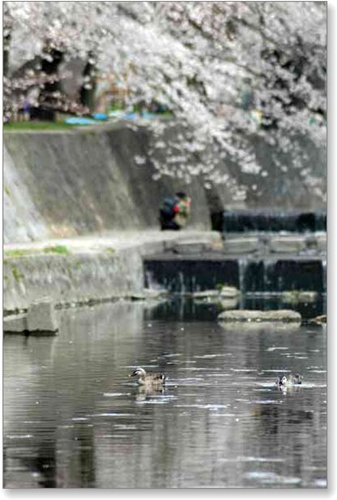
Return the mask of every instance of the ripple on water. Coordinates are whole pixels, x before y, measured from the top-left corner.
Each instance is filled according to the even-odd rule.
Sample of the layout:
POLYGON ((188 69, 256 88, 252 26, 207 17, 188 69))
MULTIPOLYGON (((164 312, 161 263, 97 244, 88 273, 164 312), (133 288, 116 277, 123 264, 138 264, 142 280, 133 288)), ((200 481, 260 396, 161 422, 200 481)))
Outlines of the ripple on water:
POLYGON ((327 487, 327 480, 325 479, 317 479, 314 481, 314 485, 318 487, 325 488, 327 487))
POLYGON ((261 372, 262 374, 267 373, 287 373, 291 371, 292 370, 281 368, 277 369, 265 369, 261 370, 261 372))
POLYGON ((250 403, 252 404, 282 404, 282 401, 278 400, 268 399, 264 400, 255 400, 250 403))
POLYGON ((101 413, 91 414, 87 416, 90 417, 128 417, 134 417, 134 414, 132 413, 127 413, 111 412, 107 412, 105 413, 101 413))
POLYGON ((129 369, 132 370, 136 368, 141 366, 142 368, 146 369, 150 369, 154 368, 155 369, 159 367, 159 365, 157 364, 142 364, 141 363, 134 365, 130 365, 122 366, 121 368, 129 369))
MULTIPOLYGON (((181 371, 210 371, 210 368, 208 367, 179 367, 178 370, 181 371)), ((212 367, 212 371, 220 371, 221 369, 222 368, 216 367, 212 367)))
POLYGON ((273 382, 256 382, 256 385, 262 388, 271 389, 269 388, 275 387, 275 381, 273 382))
POLYGON ((108 397, 114 397, 129 396, 132 394, 130 393, 103 393, 103 396, 108 397))
POLYGON ((6 435, 6 439, 14 439, 18 440, 25 439, 30 439, 34 437, 33 434, 23 434, 21 435, 6 435))
POLYGON ((245 456, 237 456, 239 457, 231 458, 220 458, 219 461, 222 462, 248 462, 275 463, 282 462, 286 461, 282 458, 274 457, 265 457, 245 456))
POLYGON ((194 358, 199 359, 211 359, 219 357, 223 357, 230 356, 232 355, 229 353, 221 353, 217 354, 211 354, 199 355, 195 355, 194 358))
POLYGON ((136 425, 128 424, 114 424, 114 428, 118 430, 137 430, 137 426, 136 425))
POLYGON ((236 372, 255 372, 258 370, 254 368, 230 368, 231 371, 236 372))
POLYGON ((302 479, 298 477, 282 476, 270 471, 252 471, 245 474, 246 479, 252 479, 265 484, 276 484, 274 483, 282 484, 293 485, 302 483, 302 479))
MULTIPOLYGON (((201 383, 199 382, 203 382, 204 379, 200 377, 187 377, 189 378, 179 379, 171 379, 171 382, 169 383, 181 386, 186 385, 195 385, 201 383)), ((164 385, 169 385, 167 384, 166 384, 164 385)))
POLYGON ((208 409, 214 411, 218 411, 219 409, 228 408, 229 406, 230 405, 216 404, 185 404, 187 405, 181 404, 179 404, 175 406, 181 408, 191 408, 208 409))
POLYGON ((169 403, 171 400, 171 399, 163 397, 159 399, 158 399, 155 397, 147 397, 149 398, 140 399, 136 400, 137 404, 152 404, 157 405, 157 404, 161 405, 169 403))

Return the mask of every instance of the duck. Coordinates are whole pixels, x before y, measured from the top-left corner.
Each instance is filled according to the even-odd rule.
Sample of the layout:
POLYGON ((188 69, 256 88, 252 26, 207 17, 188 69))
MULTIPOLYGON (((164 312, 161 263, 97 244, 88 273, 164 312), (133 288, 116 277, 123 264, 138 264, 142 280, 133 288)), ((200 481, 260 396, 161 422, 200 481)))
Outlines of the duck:
POLYGON ((294 374, 292 374, 280 376, 277 377, 276 385, 281 388, 290 387, 296 386, 302 384, 303 376, 298 373, 294 374))
POLYGON ((162 373, 147 373, 142 367, 138 367, 128 376, 131 377, 137 376, 138 378, 137 382, 141 386, 151 389, 151 388, 156 389, 162 389, 165 384, 166 376, 162 373))

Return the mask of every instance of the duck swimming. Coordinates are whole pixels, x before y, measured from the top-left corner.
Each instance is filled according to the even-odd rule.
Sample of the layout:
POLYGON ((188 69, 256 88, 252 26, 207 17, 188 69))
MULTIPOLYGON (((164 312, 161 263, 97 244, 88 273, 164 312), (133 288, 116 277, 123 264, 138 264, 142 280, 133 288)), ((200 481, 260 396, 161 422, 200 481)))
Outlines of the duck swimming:
POLYGON ((149 388, 158 389, 162 389, 165 384, 166 376, 162 373, 147 373, 142 367, 138 367, 128 376, 131 377, 138 376, 138 384, 145 387, 149 388))
POLYGON ((302 382, 303 376, 297 373, 296 374, 292 374, 280 376, 277 377, 276 385, 281 388, 290 387, 296 386, 302 384, 302 382))

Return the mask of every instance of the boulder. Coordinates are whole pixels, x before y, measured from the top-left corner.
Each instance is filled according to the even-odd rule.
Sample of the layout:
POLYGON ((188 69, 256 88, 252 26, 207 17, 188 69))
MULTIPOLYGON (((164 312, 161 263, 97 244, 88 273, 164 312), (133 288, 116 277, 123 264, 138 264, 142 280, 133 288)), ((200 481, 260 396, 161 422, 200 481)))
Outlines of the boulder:
POLYGON ((218 320, 222 322, 251 322, 255 323, 270 322, 280 322, 287 323, 294 322, 301 323, 301 316, 298 312, 291 310, 273 310, 269 311, 249 310, 232 310, 230 311, 224 311, 218 316, 218 320))
POLYGON ((313 318, 308 322, 312 324, 317 324, 322 325, 327 323, 327 315, 320 315, 313 318))

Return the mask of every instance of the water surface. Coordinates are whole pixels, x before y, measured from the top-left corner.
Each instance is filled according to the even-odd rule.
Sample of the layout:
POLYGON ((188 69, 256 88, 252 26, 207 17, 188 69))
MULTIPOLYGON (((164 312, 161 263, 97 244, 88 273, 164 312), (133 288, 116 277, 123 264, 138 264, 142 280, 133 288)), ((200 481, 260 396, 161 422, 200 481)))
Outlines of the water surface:
POLYGON ((61 326, 58 337, 41 338, 6 335, 4 343, 4 486, 8 488, 46 487, 143 488, 230 487, 326 487, 326 328, 313 326, 279 331, 271 328, 258 330, 224 329, 213 319, 199 320, 197 312, 185 319, 183 314, 164 319, 162 307, 150 310, 140 303, 119 302, 100 306, 59 311, 61 326), (146 394, 133 385, 127 374, 137 365, 165 372, 169 378, 165 393, 146 394), (291 370, 302 372, 305 384, 296 390, 283 392, 273 386, 276 375, 291 370))

